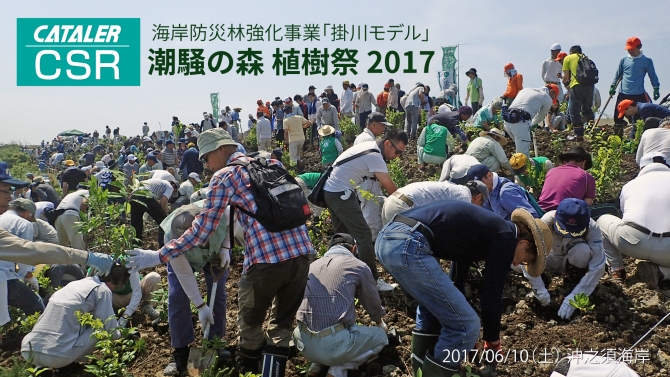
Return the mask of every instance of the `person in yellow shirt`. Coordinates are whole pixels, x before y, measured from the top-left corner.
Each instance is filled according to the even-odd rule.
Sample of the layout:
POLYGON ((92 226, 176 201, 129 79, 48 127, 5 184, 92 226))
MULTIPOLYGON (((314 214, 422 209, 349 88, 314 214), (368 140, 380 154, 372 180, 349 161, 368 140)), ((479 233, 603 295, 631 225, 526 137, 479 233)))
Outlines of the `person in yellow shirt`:
POLYGON ((584 123, 595 119, 592 107, 594 91, 594 84, 581 83, 577 80, 576 73, 578 68, 579 60, 583 57, 582 50, 578 44, 569 49, 570 54, 563 59, 563 85, 570 90, 570 101, 569 112, 575 135, 575 141, 582 141, 584 133, 584 123))

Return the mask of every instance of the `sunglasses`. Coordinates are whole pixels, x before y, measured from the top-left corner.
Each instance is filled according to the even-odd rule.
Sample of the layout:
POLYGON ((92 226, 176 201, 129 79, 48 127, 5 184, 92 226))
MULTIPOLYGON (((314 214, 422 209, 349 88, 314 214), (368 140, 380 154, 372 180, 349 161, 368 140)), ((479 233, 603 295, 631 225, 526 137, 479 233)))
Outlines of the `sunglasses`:
POLYGON ((397 148, 393 142, 389 140, 390 144, 392 145, 395 150, 397 156, 402 156, 402 155, 404 151, 401 150, 397 148))
POLYGON ((209 152, 205 154, 199 159, 203 164, 205 164, 207 163, 207 156, 212 152, 209 152))

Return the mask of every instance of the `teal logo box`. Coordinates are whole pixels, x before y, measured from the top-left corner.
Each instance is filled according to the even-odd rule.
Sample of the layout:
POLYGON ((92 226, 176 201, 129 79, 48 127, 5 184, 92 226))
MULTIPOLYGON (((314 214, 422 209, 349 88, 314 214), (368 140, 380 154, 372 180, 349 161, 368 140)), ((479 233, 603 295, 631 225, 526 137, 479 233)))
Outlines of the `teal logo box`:
POLYGON ((17 18, 17 86, 140 86, 140 18, 17 18))

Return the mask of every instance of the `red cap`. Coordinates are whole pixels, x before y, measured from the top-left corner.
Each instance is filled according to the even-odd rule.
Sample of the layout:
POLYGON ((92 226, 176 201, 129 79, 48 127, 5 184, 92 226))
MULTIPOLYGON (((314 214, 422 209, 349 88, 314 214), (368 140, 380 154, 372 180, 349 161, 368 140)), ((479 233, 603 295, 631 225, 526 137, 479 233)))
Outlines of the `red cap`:
POLYGON ((504 71, 509 71, 507 70, 513 69, 515 68, 513 64, 511 63, 507 63, 504 67, 504 71))
POLYGON ((258 101, 257 99, 257 104, 260 105, 264 104, 263 103, 263 101, 259 99, 258 101))
POLYGON ((554 84, 547 84, 546 86, 549 90, 553 91, 556 97, 558 96, 560 92, 558 86, 554 84))
POLYGON ((556 57, 555 61, 559 61, 567 56, 567 53, 563 52, 561 52, 557 55, 557 59, 556 57))
POLYGON ((389 87, 391 87, 389 83, 388 82, 384 85, 384 88, 389 89, 391 88, 389 87))
POLYGON ((627 39, 625 47, 626 48, 624 49, 629 51, 635 49, 642 44, 641 40, 639 38, 635 37, 630 37, 632 38, 627 39))
POLYGON ((617 107, 619 113, 619 117, 624 117, 624 112, 629 106, 633 104, 633 101, 629 99, 624 99, 626 100, 621 101, 617 107))

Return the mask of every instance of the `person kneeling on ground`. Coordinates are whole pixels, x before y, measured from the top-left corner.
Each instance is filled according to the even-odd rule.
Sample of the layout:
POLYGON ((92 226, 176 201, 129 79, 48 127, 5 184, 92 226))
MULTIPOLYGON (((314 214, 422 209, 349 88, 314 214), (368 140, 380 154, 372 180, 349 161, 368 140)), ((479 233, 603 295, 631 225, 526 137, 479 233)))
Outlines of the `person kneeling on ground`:
MULTIPOLYGON (((589 206, 581 199, 567 198, 560 203, 557 210, 548 212, 541 218, 551 230, 553 235, 552 248, 546 259, 545 272, 567 273, 570 280, 580 279, 578 283, 564 299, 557 315, 564 319, 569 319, 576 309, 569 304, 576 294, 582 293, 588 296, 594 291, 605 270, 605 255, 603 251, 601 233, 595 221, 591 219, 589 206)), ((549 305, 551 299, 542 278, 529 276, 522 266, 512 268, 518 272, 523 272, 533 287, 535 296, 543 306, 549 305)))
POLYGON ((455 147, 454 140, 446 127, 438 124, 430 124, 424 127, 420 134, 417 144, 417 150, 419 169, 424 170, 426 163, 430 164, 441 165, 446 161, 448 153, 453 153, 455 147))
POLYGON ((415 328, 412 337, 412 362, 413 376, 422 367, 422 376, 439 377, 450 377, 459 372, 461 358, 453 357, 469 352, 475 345, 480 333, 480 319, 463 294, 465 282, 472 262, 485 261, 483 288, 480 294, 485 350, 501 352, 500 333, 502 310, 502 297, 511 265, 528 263, 527 270, 531 276, 540 276, 544 269, 545 255, 551 248, 551 233, 546 224, 523 209, 513 211, 510 221, 475 205, 454 201, 439 201, 426 206, 414 208, 398 215, 382 229, 375 245, 376 255, 380 262, 418 303, 415 328), (439 259, 451 260, 451 277, 443 271, 439 259))
POLYGON ((481 131, 478 137, 471 142, 464 154, 475 157, 480 163, 485 165, 493 172, 498 172, 501 167, 505 167, 510 173, 514 173, 503 148, 508 143, 502 131, 496 128, 493 128, 488 131, 481 131))
MULTIPOLYGON (((210 326, 209 339, 225 337, 227 293, 225 287, 228 265, 230 261, 230 242, 228 236, 229 209, 216 228, 208 240, 209 248, 198 247, 171 260, 168 264, 168 320, 170 327, 171 344, 174 348, 173 354, 169 363, 164 370, 164 375, 171 376, 187 374, 187 365, 190 352, 189 346, 195 339, 191 316, 189 301, 197 308, 202 330, 210 326), (204 271, 208 297, 210 297, 214 279, 219 278, 213 307, 203 300, 193 271, 204 271)), ((165 231, 166 242, 181 237, 201 212, 204 201, 183 206, 176 210, 161 223, 165 231)), ((231 353, 220 348, 217 352, 219 359, 231 358, 231 353)))
POLYGON ((115 287, 112 298, 113 308, 117 313, 120 308, 126 307, 124 313, 119 321, 120 326, 125 327, 131 316, 135 313, 142 302, 142 308, 141 313, 147 315, 153 320, 157 319, 159 315, 154 308, 151 299, 153 292, 159 289, 161 278, 159 274, 155 272, 151 272, 142 278, 138 272, 130 273, 129 281, 124 285, 115 287))
POLYGON ((658 189, 670 185, 670 168, 664 158, 652 153, 642 157, 640 164, 642 168, 637 177, 623 186, 620 196, 621 209, 623 213, 623 219, 610 215, 602 215, 597 222, 602 232, 604 250, 613 280, 623 282, 626 278, 626 271, 623 265, 623 255, 644 260, 637 264, 637 275, 652 289, 657 289, 660 281, 670 279, 670 217, 661 211, 670 205, 670 193, 666 190, 658 189))
POLYGON ((388 344, 387 327, 382 318, 386 313, 382 305, 371 270, 365 263, 356 258, 357 250, 356 242, 350 234, 338 233, 331 238, 328 251, 319 259, 310 265, 309 278, 302 303, 296 315, 298 323, 293 333, 293 338, 298 350, 312 363, 307 376, 317 376, 324 366, 329 366, 328 377, 347 377, 347 369, 353 369, 380 352, 388 344), (377 327, 370 327, 356 324, 355 301, 357 297, 377 327))
POLYGON ((109 275, 102 277, 94 276, 72 282, 56 292, 51 296, 49 304, 34 326, 32 331, 23 338, 21 346, 22 357, 36 366, 58 369, 73 363, 85 361, 87 356, 94 352, 97 341, 96 337, 92 337, 93 329, 89 327, 82 328, 75 314, 76 310, 82 313, 91 313, 95 319, 99 319, 105 323, 104 329, 109 331, 118 327, 118 323, 114 315, 112 304, 112 290, 119 286, 123 286, 129 279, 128 269, 118 264, 113 266, 109 275))
POLYGON ((530 201, 524 189, 508 179, 490 171, 486 165, 480 164, 471 166, 468 172, 467 177, 469 181, 474 180, 483 182, 487 187, 489 191, 489 198, 484 202, 483 207, 503 217, 504 219, 509 220, 513 211, 519 208, 526 209, 533 217, 537 218, 541 217, 537 210, 530 201))
POLYGON ((554 167, 553 163, 549 158, 541 156, 529 158, 524 153, 515 153, 510 157, 509 161, 515 175, 515 183, 524 188, 530 190, 535 187, 541 187, 540 178, 546 177, 546 173, 554 167), (528 167, 530 167, 530 171, 529 173, 528 167))

